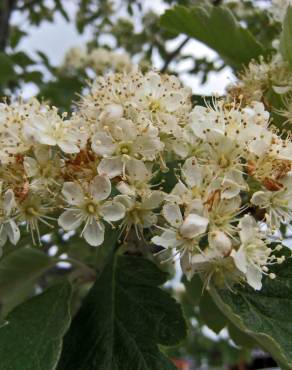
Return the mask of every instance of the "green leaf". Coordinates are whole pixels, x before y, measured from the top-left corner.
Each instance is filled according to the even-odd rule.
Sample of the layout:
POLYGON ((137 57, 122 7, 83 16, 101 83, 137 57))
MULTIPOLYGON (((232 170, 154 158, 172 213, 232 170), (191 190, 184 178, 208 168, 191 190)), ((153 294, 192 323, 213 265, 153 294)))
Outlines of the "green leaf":
POLYGON ((200 314, 206 325, 216 333, 219 334, 220 331, 226 326, 228 322, 226 318, 214 302, 213 300, 207 292, 204 292, 204 294, 201 300, 199 305, 200 309, 200 314))
POLYGON ((33 298, 19 306, 8 315, 6 323, 0 329, 0 346, 1 370, 54 370, 60 356, 62 344, 62 338, 68 328, 70 320, 69 305, 71 290, 69 283, 65 282, 56 285, 50 288, 42 294, 33 298))
POLYGON ((17 26, 13 26, 11 27, 10 36, 10 45, 14 50, 19 43, 22 38, 23 37, 27 35, 27 33, 23 31, 18 27, 17 26))
POLYGON ((15 77, 15 73, 13 63, 10 57, 4 53, 2 52, 0 52, 0 84, 5 84, 9 81, 15 77))
POLYGON ((166 346, 175 345, 186 336, 186 327, 180 307, 174 299, 158 287, 166 281, 167 275, 159 270, 152 262, 140 257, 114 255, 116 256, 110 258, 84 302, 79 312, 73 321, 70 330, 64 339, 64 348, 58 369, 63 370, 123 370, 174 370, 175 366, 159 351, 157 343, 166 346))
POLYGON ((277 268, 277 276, 275 280, 265 279, 262 290, 258 292, 248 287, 235 287, 233 292, 226 289, 218 289, 212 288, 211 292, 215 301, 224 314, 241 330, 250 335, 266 350, 270 353, 283 369, 292 369, 292 301, 292 262, 290 258, 288 261, 277 268))
POLYGON ((292 67, 292 6, 289 6, 286 13, 285 19, 284 19, 282 32, 280 40, 280 50, 284 59, 284 60, 288 61, 291 67, 292 67))
POLYGON ((2 308, 2 315, 3 315, 23 299, 23 295, 25 296, 30 290, 39 277, 45 272, 52 267, 55 263, 52 259, 43 252, 39 250, 30 248, 22 248, 14 251, 5 256, 0 259, 0 305, 2 308))
POLYGON ((82 82, 77 79, 79 78, 61 77, 58 80, 49 82, 40 87, 39 97, 49 101, 52 104, 63 110, 69 110, 74 100, 77 99, 77 95, 81 90, 83 86, 82 82))
POLYGON ((23 68, 25 68, 35 63, 25 52, 20 51, 16 53, 15 53, 10 56, 12 61, 16 64, 23 68))
POLYGON ((187 295, 192 305, 197 305, 200 301, 203 295, 203 283, 198 274, 195 274, 189 282, 185 276, 185 274, 182 278, 182 282, 185 286, 187 295))
POLYGON ((161 22, 164 27, 169 30, 178 33, 184 33, 204 43, 208 46, 213 49, 224 59, 226 63, 237 69, 246 64, 253 58, 266 54, 266 52, 262 45, 256 40, 248 30, 242 27, 228 8, 221 6, 196 6, 191 8, 187 8, 182 6, 177 6, 172 9, 167 10, 161 18, 161 22))

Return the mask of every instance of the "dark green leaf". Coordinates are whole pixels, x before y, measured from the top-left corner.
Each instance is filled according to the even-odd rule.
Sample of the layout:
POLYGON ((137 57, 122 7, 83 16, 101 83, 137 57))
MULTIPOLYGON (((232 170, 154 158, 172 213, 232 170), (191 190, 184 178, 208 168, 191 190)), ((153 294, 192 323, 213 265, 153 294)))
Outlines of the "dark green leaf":
POLYGON ((182 281, 185 286, 187 295, 192 305, 197 305, 200 301, 203 295, 203 284, 198 274, 195 274, 192 279, 189 282, 184 275, 182 281))
POLYGON ((123 370, 175 370, 174 366, 158 349, 157 344, 168 346, 176 344, 186 336, 186 328, 180 306, 165 292, 157 287, 166 281, 167 275, 159 270, 152 262, 139 257, 114 255, 110 260, 101 273, 73 322, 70 331, 65 337, 63 354, 58 369, 63 370, 123 370))
POLYGON ((40 88, 39 97, 49 101, 52 104, 56 106, 62 110, 69 110, 72 104, 77 97, 77 93, 79 93, 83 85, 77 78, 64 77, 60 77, 58 80, 49 82, 45 84, 40 88))
POLYGON ((252 348, 256 347, 256 341, 249 335, 245 332, 241 330, 236 326, 229 321, 228 324, 228 330, 230 338, 235 342, 235 344, 246 349, 248 348, 252 349, 252 348))
POLYGON ((216 333, 218 334, 227 324, 227 320, 226 318, 214 302, 210 296, 207 292, 204 292, 202 299, 201 298, 199 306, 200 308, 200 314, 206 325, 216 333))
POLYGON ((235 287, 233 292, 226 289, 212 290, 212 295, 215 301, 222 311, 237 327, 253 337, 263 348, 270 352, 283 369, 292 369, 292 301, 292 262, 290 258, 287 262, 279 267, 277 273, 277 277, 275 280, 265 279, 262 290, 258 292, 248 287, 235 287))
POLYGON ((291 67, 292 67, 292 6, 289 6, 284 20, 282 34, 281 33, 280 44, 280 50, 284 59, 288 61, 291 67))
POLYGON ((43 74, 39 71, 32 71, 30 72, 25 72, 22 77, 25 82, 32 82, 38 85, 42 83, 43 74))
POLYGON ((233 15, 233 14, 228 8, 221 6, 197 6, 192 8, 188 8, 181 6, 177 6, 172 9, 167 10, 161 18, 161 22, 164 27, 169 30, 178 33, 184 33, 204 43, 208 46, 213 49, 229 64, 235 68, 240 68, 243 64, 247 64, 252 58, 256 58, 266 53, 261 44, 257 41, 247 29, 243 28, 233 15))
POLYGON ((27 33, 23 31, 16 26, 12 27, 11 26, 10 39, 10 44, 12 48, 15 48, 19 43, 22 37, 27 35, 27 33))
POLYGON ((8 315, 6 322, 0 329, 0 355, 1 361, 0 366, 1 370, 55 370, 60 354, 62 345, 62 337, 68 328, 70 320, 69 305, 71 290, 69 283, 65 282, 52 287, 40 295, 35 297, 19 306, 8 315))
POLYGON ((25 53, 21 51, 11 55, 11 60, 16 64, 23 68, 24 68, 30 65, 34 64, 34 61, 25 53))
POLYGON ((14 77, 15 77, 15 73, 12 60, 11 59, 9 56, 2 52, 0 52, 0 84, 5 84, 14 77))
POLYGON ((2 306, 2 316, 17 303, 22 298, 22 293, 29 291, 40 276, 54 265, 55 262, 43 252, 39 250, 30 248, 22 248, 12 252, 5 256, 0 261, 0 306, 2 306))

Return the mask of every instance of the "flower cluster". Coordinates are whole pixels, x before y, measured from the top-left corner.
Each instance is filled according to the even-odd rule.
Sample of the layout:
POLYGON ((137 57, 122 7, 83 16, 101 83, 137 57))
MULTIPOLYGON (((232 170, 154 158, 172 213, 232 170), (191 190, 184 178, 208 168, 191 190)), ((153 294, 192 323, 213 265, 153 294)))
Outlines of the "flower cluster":
POLYGON ((101 47, 86 51, 77 47, 75 47, 68 50, 65 56, 63 64, 61 70, 66 73, 74 73, 77 71, 84 70, 87 68, 93 71, 97 75, 102 75, 107 71, 124 72, 128 72, 133 69, 133 66, 129 55, 125 52, 120 53, 106 49, 101 47))
POLYGON ((180 258, 182 269, 188 278, 200 272, 207 287, 211 279, 231 287, 234 282, 246 282, 255 289, 261 289, 262 274, 275 278, 268 266, 285 261, 278 253, 282 246, 270 242, 282 223, 288 224, 292 218, 292 171, 292 144, 289 137, 281 138, 269 123, 269 114, 261 102, 252 102, 246 106, 239 98, 233 101, 215 100, 205 106, 192 107, 190 89, 182 87, 177 77, 152 73, 131 72, 127 74, 113 74, 95 79, 89 92, 80 101, 74 114, 60 116, 56 109, 33 100, 27 103, 20 102, 0 105, 1 169, 0 246, 8 242, 15 244, 20 240, 20 230, 27 227, 36 243, 41 241, 42 227, 59 227, 66 231, 77 231, 91 247, 103 244, 106 224, 120 229, 120 240, 126 240, 130 233, 138 239, 144 238, 157 253, 170 251, 163 260, 180 258), (169 191, 169 182, 166 177, 176 184, 169 191))

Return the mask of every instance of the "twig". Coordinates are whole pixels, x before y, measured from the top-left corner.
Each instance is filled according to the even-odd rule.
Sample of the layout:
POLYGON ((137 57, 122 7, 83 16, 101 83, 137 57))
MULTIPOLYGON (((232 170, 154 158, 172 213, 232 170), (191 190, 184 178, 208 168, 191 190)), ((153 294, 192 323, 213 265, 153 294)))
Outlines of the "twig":
POLYGON ((169 54, 162 69, 161 70, 162 73, 166 72, 167 69, 169 65, 176 56, 178 55, 181 50, 187 43, 190 39, 191 38, 187 37, 186 38, 173 52, 169 54))
POLYGON ((2 0, 0 7, 0 51, 4 51, 9 37, 9 23, 12 12, 14 10, 17 0, 2 0))

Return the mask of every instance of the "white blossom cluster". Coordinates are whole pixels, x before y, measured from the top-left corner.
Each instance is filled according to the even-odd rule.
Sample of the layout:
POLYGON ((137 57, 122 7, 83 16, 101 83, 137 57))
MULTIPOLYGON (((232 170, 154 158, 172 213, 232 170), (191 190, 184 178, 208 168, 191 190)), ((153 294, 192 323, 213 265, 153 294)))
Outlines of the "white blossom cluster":
POLYGON ((130 58, 129 54, 125 52, 119 52, 113 51, 100 47, 94 48, 89 51, 78 47, 70 48, 65 55, 63 65, 61 66, 61 70, 66 73, 74 73, 77 71, 84 70, 87 68, 91 70, 96 74, 101 75, 108 71, 121 72, 128 72, 133 69, 133 65, 130 58))
POLYGON ((214 100, 212 104, 191 106, 191 89, 182 87, 177 77, 151 72, 145 73, 133 72, 126 74, 114 74, 96 79, 87 95, 82 98, 75 114, 59 116, 56 108, 41 104, 34 100, 27 103, 0 104, 0 158, 1 164, 0 245, 4 246, 7 241, 15 245, 20 240, 20 230, 27 227, 36 243, 40 241, 43 226, 59 227, 66 231, 75 230, 93 247, 103 244, 106 224, 120 229, 120 239, 125 241, 133 229, 138 239, 144 238, 149 244, 149 248, 156 248, 161 252, 170 251, 171 259, 180 258, 182 269, 188 278, 200 272, 207 287, 211 279, 231 287, 234 282, 246 282, 255 289, 261 289, 262 275, 276 276, 268 270, 270 265, 281 263, 285 260, 278 252, 282 247, 271 242, 271 236, 275 234, 282 223, 288 224, 292 218, 292 144, 289 138, 281 138, 269 123, 269 114, 261 102, 253 102, 247 105, 237 99, 233 102, 214 100), (172 177, 176 184, 170 191, 166 190, 170 167, 176 167, 177 171, 172 177))

